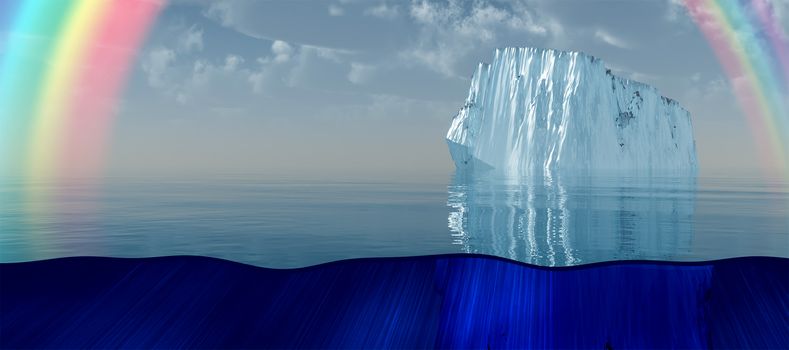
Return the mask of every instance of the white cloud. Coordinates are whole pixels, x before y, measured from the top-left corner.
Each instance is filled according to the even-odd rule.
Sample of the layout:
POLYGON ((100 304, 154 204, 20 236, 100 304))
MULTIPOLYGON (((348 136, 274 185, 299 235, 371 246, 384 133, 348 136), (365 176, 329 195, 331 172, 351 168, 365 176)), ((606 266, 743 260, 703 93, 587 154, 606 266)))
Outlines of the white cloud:
POLYGON ((371 65, 354 62, 352 62, 350 66, 350 70, 348 74, 348 80, 355 84, 363 84, 370 80, 375 70, 375 67, 371 65))
POLYGON ((392 19, 396 18, 399 14, 399 10, 397 6, 391 5, 385 3, 381 3, 377 5, 366 9, 364 12, 365 15, 377 17, 385 19, 392 19))
POLYGON ((594 33, 594 37, 598 40, 609 45, 619 48, 623 49, 627 49, 631 48, 631 44, 625 40, 610 33, 602 29, 598 28, 594 33))
POLYGON ((248 80, 252 87, 254 93, 261 93, 264 91, 266 75, 261 71, 253 73, 249 76, 248 80))
POLYGON ((732 94, 731 87, 727 81, 722 77, 717 77, 713 79, 705 81, 699 73, 691 75, 691 83, 685 93, 687 101, 703 101, 708 102, 714 100, 723 100, 730 99, 732 94))
POLYGON ((704 90, 705 95, 709 96, 713 96, 717 94, 725 93, 729 93, 729 86, 727 82, 722 78, 719 78, 708 81, 705 85, 704 90))
POLYGON ((148 82, 151 87, 161 88, 166 85, 166 74, 169 68, 176 58, 176 54, 173 50, 162 47, 151 50, 143 59, 142 64, 142 70, 146 73, 148 82))
MULTIPOLYGON (((141 59, 141 68, 146 75, 149 85, 162 95, 171 98, 173 102, 189 108, 197 107, 206 110, 219 105, 227 106, 229 100, 241 102, 247 99, 255 100, 251 94, 262 94, 268 96, 289 95, 287 87, 312 89, 339 86, 344 89, 367 81, 375 68, 371 65, 359 63, 352 65, 349 57, 357 54, 351 51, 298 44, 281 40, 270 41, 270 53, 257 59, 246 59, 240 55, 227 54, 218 59, 196 53, 205 50, 217 53, 217 48, 204 41, 204 30, 196 25, 189 26, 178 22, 168 27, 159 38, 162 44, 146 52, 141 59)), ((210 5, 208 11, 228 22, 236 9, 223 2, 217 2, 210 5)))
POLYGON ((243 86, 242 82, 246 82, 247 78, 252 72, 241 67, 245 60, 241 56, 230 54, 225 57, 222 63, 217 64, 205 59, 198 59, 193 64, 190 77, 174 85, 176 99, 180 104, 185 104, 198 98, 202 99, 206 96, 212 96, 214 91, 221 90, 229 90, 228 86, 243 86))
POLYGON ((205 85, 214 70, 214 66, 209 62, 205 60, 198 60, 194 62, 192 73, 191 82, 195 85, 205 85))
POLYGON ((332 4, 333 5, 329 5, 328 10, 329 15, 332 16, 340 16, 344 15, 344 10, 342 7, 332 4))
POLYGON ((204 11, 204 15, 209 18, 214 19, 224 26, 232 26, 235 18, 234 17, 232 3, 224 1, 218 1, 210 4, 210 6, 204 11))
POLYGON ((413 19, 423 24, 433 24, 439 22, 447 22, 450 18, 459 16, 460 13, 462 13, 462 9, 457 2, 450 2, 443 6, 433 2, 423 0, 421 1, 413 1, 410 10, 410 14, 413 19))
POLYGON ((313 52, 320 57, 338 63, 344 62, 347 55, 353 55, 355 52, 346 50, 339 49, 335 49, 317 46, 307 45, 301 45, 302 51, 308 51, 313 52))
POLYGON ((303 45, 355 51, 371 51, 382 48, 390 49, 395 45, 400 45, 408 40, 412 35, 414 30, 403 26, 397 21, 372 21, 364 16, 374 13, 389 17, 397 6, 375 7, 376 12, 368 9, 382 3, 389 4, 382 0, 354 0, 346 2, 339 0, 317 2, 312 6, 303 6, 304 2, 284 1, 223 0, 206 1, 202 15, 226 27, 253 38, 269 40, 284 40, 293 45, 303 45), (312 30, 304 30, 304 23, 310 23, 311 28, 318 28, 319 34, 312 30), (284 18, 297 18, 300 20, 281 20, 284 18), (342 22, 335 16, 342 15, 342 22), (395 36, 393 31, 399 31, 395 36))
POLYGON ((353 68, 347 59, 348 53, 344 51, 306 45, 292 45, 283 41, 275 41, 272 45, 272 55, 260 57, 256 60, 258 66, 249 72, 247 79, 254 93, 265 93, 274 92, 275 87, 305 85, 309 85, 315 79, 324 79, 319 76, 332 75, 337 84, 353 79, 360 83, 366 80, 374 67, 360 64, 353 68), (340 73, 343 69, 349 69, 348 73, 340 73))
POLYGON ((216 62, 202 58, 191 61, 184 60, 173 49, 157 48, 149 52, 143 59, 142 68, 147 74, 149 85, 160 91, 163 95, 172 97, 176 102, 183 105, 199 101, 210 104, 209 100, 217 98, 216 91, 240 91, 245 88, 250 89, 248 80, 255 72, 243 66, 245 61, 243 57, 232 54, 226 55, 223 60, 216 62))
POLYGON ((667 10, 665 16, 667 20, 671 22, 675 22, 682 18, 681 16, 685 11, 685 7, 682 0, 667 0, 667 10))
POLYGON ((141 63, 142 69, 146 74, 149 85, 156 88, 166 90, 173 90, 172 82, 169 81, 174 73, 173 71, 178 61, 190 53, 202 51, 204 47, 203 36, 203 30, 194 25, 187 27, 176 25, 169 28, 171 32, 170 43, 166 46, 160 46, 148 51, 143 58, 141 63))
POLYGON ((227 71, 234 71, 238 69, 241 64, 243 64, 244 60, 242 57, 235 55, 230 55, 226 56, 225 63, 223 68, 227 71))
MULTIPOLYGON (((258 8, 258 2, 219 1, 207 3, 203 14, 243 34, 269 42, 271 51, 262 57, 254 58, 229 55, 218 60, 213 58, 195 61, 193 57, 176 51, 177 61, 171 75, 169 88, 160 90, 183 103, 210 104, 209 90, 216 92, 232 82, 235 89, 245 86, 246 92, 276 96, 289 93, 289 88, 316 90, 339 91, 355 94, 360 88, 411 95, 398 88, 381 88, 379 83, 374 81, 375 77, 405 70, 408 74, 421 75, 426 69, 438 73, 430 79, 443 80, 446 76, 467 78, 474 63, 489 55, 492 49, 505 43, 540 45, 562 28, 547 15, 535 16, 538 12, 529 1, 506 3, 483 0, 468 2, 453 0, 442 2, 414 1, 407 3, 385 1, 344 3, 335 0, 332 5, 342 10, 344 16, 365 16, 412 21, 415 25, 411 25, 400 40, 379 53, 360 50, 350 50, 301 44, 298 38, 287 37, 287 42, 274 30, 267 32, 246 17, 250 8, 258 8), (536 42, 524 38, 538 38, 536 42)), ((201 28, 193 26, 182 37, 183 47, 193 51, 202 50, 204 34, 201 28)), ((361 18, 364 22, 380 24, 379 29, 402 25, 401 21, 373 21, 361 18)), ((325 13, 327 3, 315 9, 313 15, 335 23, 325 13)), ((204 50, 216 50, 208 42, 204 50)), ((240 90, 233 90, 234 98, 238 98, 240 90)))
POLYGON ((279 40, 275 40, 272 45, 271 49, 274 55, 274 62, 286 62, 290 59, 293 52, 293 48, 291 45, 284 41, 279 40))
POLYGON ((419 37, 416 43, 399 54, 404 60, 421 63, 431 69, 450 77, 466 76, 467 71, 460 75, 455 72, 458 64, 483 47, 490 49, 501 44, 502 38, 545 38, 552 27, 547 25, 548 21, 537 21, 529 8, 523 4, 513 4, 513 11, 498 7, 491 3, 484 1, 476 1, 466 10, 459 1, 450 1, 446 3, 437 3, 425 1, 413 1, 409 13, 411 17, 420 27, 419 37))
POLYGON ((179 37, 177 45, 179 52, 187 52, 202 51, 204 46, 203 43, 203 30, 198 28, 194 25, 185 30, 179 37))
POLYGON ((262 57, 257 59, 258 67, 249 73, 248 80, 253 92, 257 94, 264 94, 268 89, 281 82, 281 79, 278 79, 278 74, 283 75, 287 74, 287 70, 282 67, 288 61, 273 59, 270 57, 262 57))
POLYGON ((203 79, 202 75, 208 66, 207 61, 201 60, 194 61, 190 70, 184 63, 191 53, 198 52, 204 50, 203 30, 195 25, 187 27, 176 25, 169 28, 170 35, 168 46, 160 46, 148 51, 142 59, 141 68, 146 73, 148 82, 150 86, 160 90, 166 94, 174 96, 179 103, 186 103, 190 96, 187 86, 199 84, 203 79), (185 83, 185 78, 187 74, 191 74, 189 84, 185 83))

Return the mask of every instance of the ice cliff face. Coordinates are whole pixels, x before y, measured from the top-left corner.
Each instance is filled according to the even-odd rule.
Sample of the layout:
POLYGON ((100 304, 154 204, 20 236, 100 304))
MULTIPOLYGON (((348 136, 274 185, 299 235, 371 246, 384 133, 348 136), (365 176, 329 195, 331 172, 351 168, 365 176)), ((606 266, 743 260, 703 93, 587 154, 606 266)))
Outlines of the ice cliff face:
POLYGON ((447 137, 451 155, 459 171, 492 169, 507 176, 551 175, 559 173, 582 174, 602 173, 624 175, 695 174, 697 163, 690 114, 675 101, 660 95, 656 89, 648 85, 612 75, 601 60, 583 53, 531 48, 507 48, 497 50, 492 64, 481 63, 474 74, 466 103, 453 119, 447 137))

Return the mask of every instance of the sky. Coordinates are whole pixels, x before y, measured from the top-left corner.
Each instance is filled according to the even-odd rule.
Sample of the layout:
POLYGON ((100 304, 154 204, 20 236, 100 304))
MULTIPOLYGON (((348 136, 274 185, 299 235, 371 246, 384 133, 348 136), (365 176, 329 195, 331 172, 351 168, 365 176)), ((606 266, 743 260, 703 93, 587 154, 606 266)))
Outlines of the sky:
MULTIPOLYGON (((759 169, 756 147, 724 73, 706 41, 678 0, 612 1, 377 1, 332 1, 172 0, 159 16, 138 55, 127 86, 117 105, 107 172, 123 176, 241 174, 383 178, 419 178, 448 175, 454 170, 444 138, 452 117, 463 104, 476 63, 492 60, 495 47, 528 46, 584 51, 600 58, 617 74, 653 85, 664 95, 679 101, 691 114, 702 175, 745 173, 759 169)), ((780 22, 789 33, 789 1, 773 1, 780 22)))

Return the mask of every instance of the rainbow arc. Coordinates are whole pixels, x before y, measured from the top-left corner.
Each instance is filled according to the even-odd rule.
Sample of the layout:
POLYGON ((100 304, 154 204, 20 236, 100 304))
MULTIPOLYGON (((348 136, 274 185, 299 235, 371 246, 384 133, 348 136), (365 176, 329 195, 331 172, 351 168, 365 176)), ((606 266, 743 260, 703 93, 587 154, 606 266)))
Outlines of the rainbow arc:
POLYGON ((737 101, 746 117, 766 171, 775 170, 785 177, 789 166, 789 71, 789 41, 780 26, 771 3, 765 0, 742 1, 738 0, 684 0, 690 15, 700 29, 712 48, 721 64, 733 89, 737 101))
POLYGON ((35 182, 50 182, 62 177, 100 176, 108 134, 111 129, 114 104, 126 81, 129 69, 147 32, 164 4, 164 0, 23 0, 16 2, 6 2, 2 9, 8 12, 0 19, 0 30, 6 32, 6 39, 0 48, 0 104, 0 175, 19 176, 35 182))

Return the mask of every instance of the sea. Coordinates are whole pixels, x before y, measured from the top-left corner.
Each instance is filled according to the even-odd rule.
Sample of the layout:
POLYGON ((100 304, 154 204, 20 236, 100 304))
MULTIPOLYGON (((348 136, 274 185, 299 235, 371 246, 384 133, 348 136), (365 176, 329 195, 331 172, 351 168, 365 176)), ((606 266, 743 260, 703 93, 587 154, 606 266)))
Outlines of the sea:
POLYGON ((214 257, 267 268, 303 267, 351 258, 414 256, 459 253, 487 254, 541 266, 573 266, 597 262, 627 260, 703 261, 746 256, 789 257, 789 183, 785 180, 742 177, 654 178, 564 178, 477 179, 455 173, 425 181, 389 180, 297 180, 285 177, 238 175, 195 179, 181 178, 106 178, 99 180, 71 180, 54 183, 28 183, 24 181, 4 181, 0 186, 0 263, 30 261, 74 256, 139 257, 186 255, 214 257))

